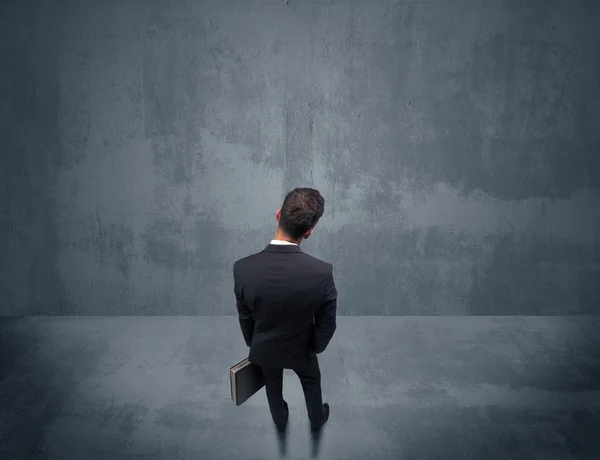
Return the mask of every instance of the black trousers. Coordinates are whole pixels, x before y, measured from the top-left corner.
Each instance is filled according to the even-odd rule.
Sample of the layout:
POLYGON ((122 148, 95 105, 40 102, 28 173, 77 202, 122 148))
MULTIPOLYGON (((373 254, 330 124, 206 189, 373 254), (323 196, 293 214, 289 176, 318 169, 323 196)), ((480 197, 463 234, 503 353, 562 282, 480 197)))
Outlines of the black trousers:
POLYGON ((265 378, 265 388, 270 410, 273 420, 277 426, 282 426, 286 424, 288 417, 287 404, 283 397, 283 369, 291 369, 296 373, 300 380, 304 395, 309 419, 312 428, 319 428, 323 422, 322 394, 321 383, 321 375, 317 356, 313 354, 295 363, 288 366, 268 365, 260 365, 262 371, 265 378))

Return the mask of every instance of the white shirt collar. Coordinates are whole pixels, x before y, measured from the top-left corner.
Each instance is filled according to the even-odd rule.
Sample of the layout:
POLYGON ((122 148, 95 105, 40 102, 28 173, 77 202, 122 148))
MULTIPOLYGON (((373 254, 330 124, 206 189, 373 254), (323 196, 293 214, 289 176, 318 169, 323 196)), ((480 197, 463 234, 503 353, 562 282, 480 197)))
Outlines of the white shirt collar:
POLYGON ((298 246, 298 244, 282 240, 280 240, 272 239, 270 244, 277 245, 294 245, 298 246))

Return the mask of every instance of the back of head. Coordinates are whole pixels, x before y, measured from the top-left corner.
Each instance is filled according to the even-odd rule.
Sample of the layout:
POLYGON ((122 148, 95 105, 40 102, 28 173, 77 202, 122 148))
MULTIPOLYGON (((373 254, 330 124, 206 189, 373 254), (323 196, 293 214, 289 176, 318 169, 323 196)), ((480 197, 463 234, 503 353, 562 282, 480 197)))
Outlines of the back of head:
POLYGON ((296 188, 287 194, 282 205, 279 223, 282 230, 289 236, 295 239, 299 239, 308 231, 313 229, 324 213, 324 208, 325 200, 318 190, 311 188, 296 188))

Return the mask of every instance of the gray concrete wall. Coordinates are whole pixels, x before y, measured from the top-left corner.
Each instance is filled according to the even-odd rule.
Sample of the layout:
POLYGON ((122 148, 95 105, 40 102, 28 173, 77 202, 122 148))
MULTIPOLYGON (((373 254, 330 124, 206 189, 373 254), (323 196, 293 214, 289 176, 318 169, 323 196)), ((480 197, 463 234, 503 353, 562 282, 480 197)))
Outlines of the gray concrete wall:
POLYGON ((0 149, 0 255, 1 314, 9 315, 40 314, 235 314, 231 265, 236 259, 262 249, 275 232, 275 213, 286 191, 296 186, 316 186, 326 197, 326 213, 304 250, 335 265, 340 315, 590 314, 600 312, 600 2, 460 0, 450 2, 352 1, 95 1, 7 1, 0 5, 0 149))

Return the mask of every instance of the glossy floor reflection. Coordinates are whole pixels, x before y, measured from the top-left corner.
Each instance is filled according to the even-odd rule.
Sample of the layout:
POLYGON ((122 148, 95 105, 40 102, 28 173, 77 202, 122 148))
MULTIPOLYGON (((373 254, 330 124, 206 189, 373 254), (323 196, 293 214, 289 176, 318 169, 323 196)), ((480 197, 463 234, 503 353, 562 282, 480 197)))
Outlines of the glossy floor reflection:
POLYGON ((228 369, 247 354, 236 317, 35 317, 0 320, 0 458, 21 460, 84 459, 275 459, 279 458, 364 459, 596 459, 600 448, 600 317, 340 317, 338 329, 329 349, 319 357, 323 379, 324 401, 330 403, 332 413, 319 438, 311 435, 300 383, 291 370, 284 373, 284 394, 291 413, 286 437, 280 438, 271 420, 264 389, 239 408, 230 401, 228 369))

